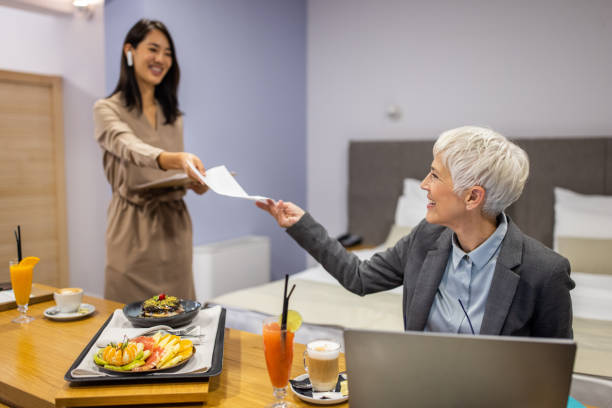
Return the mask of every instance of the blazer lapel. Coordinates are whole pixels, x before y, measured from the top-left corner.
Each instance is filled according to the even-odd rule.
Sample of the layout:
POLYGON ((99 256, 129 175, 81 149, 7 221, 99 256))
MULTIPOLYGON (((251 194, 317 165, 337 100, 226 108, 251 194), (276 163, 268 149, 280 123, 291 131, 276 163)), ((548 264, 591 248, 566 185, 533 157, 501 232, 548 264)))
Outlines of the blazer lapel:
POLYGON ((523 241, 522 234, 508 216, 508 229, 499 254, 485 308, 480 334, 495 335, 500 335, 520 279, 520 274, 518 270, 513 270, 522 263, 523 241))
POLYGON ((429 250, 420 270, 413 293, 414 293, 405 314, 406 318, 405 327, 406 330, 424 330, 434 298, 446 267, 451 248, 452 231, 446 229, 440 236, 436 242, 436 246, 429 250))

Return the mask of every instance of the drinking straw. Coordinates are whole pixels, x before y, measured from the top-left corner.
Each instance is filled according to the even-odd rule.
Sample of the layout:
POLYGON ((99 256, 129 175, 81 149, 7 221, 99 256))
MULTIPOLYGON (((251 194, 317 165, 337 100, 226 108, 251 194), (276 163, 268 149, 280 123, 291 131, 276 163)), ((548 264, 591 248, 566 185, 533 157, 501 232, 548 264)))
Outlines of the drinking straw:
POLYGON ((288 295, 287 296, 287 304, 288 302, 290 297, 293 292, 294 288, 295 290, 296 285, 294 284, 291 289, 288 295))
MULTIPOLYGON (((287 320, 288 309, 288 305, 289 299, 294 290, 296 285, 294 284, 291 289, 287 296, 288 278, 288 273, 285 276, 285 281, 283 299, 283 306, 281 322, 281 338, 283 345, 286 340, 287 320)), ((283 348, 284 351, 284 345, 283 348)))
POLYGON ((285 280, 284 296, 282 297, 284 298, 283 303, 283 309, 281 323, 281 330, 286 330, 287 326, 288 303, 291 295, 296 286, 295 283, 292 287, 288 295, 287 294, 288 279, 288 275, 286 275, 285 280))
POLYGON ((22 259, 21 234, 20 227, 18 224, 17 231, 14 231, 16 239, 17 246, 18 260, 20 263, 22 259))
POLYGON ((288 274, 286 274, 285 277, 284 291, 283 298, 283 306, 282 313, 281 326, 281 330, 286 330, 287 319, 288 305, 287 289, 288 285, 288 274))
POLYGON ((14 230, 14 233, 17 245, 17 252, 19 256, 19 254, 20 245, 19 238, 17 232, 17 230, 14 230))

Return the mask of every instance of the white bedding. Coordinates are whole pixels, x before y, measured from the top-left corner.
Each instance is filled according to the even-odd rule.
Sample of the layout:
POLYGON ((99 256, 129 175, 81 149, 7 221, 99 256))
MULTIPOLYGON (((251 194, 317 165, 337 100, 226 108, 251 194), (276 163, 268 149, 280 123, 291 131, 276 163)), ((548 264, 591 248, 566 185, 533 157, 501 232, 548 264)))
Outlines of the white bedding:
MULTIPOLYGON (((402 296, 402 287, 363 297, 353 294, 345 289, 319 265, 290 276, 290 282, 296 284, 296 289, 292 295, 290 308, 298 311, 302 314, 304 321, 303 327, 296 333, 295 342, 304 343, 317 338, 332 338, 343 344, 342 333, 345 328, 356 328, 392 331, 403 331, 402 296)), ((284 284, 282 280, 222 295, 208 303, 223 305, 227 310, 226 326, 232 328, 261 334, 261 323, 266 316, 280 313, 282 305, 280 301, 284 284)), ((383 246, 369 250, 354 251, 362 259, 371 257, 374 253, 383 249, 383 246)))
POLYGON ((591 274, 576 272, 572 272, 571 276, 577 286, 570 292, 572 299, 572 304, 574 316, 582 318, 612 321, 612 275, 591 274))
MULTIPOLYGON (((360 328, 403 332, 402 287, 362 297, 353 294, 341 287, 339 283, 319 265, 290 277, 290 282, 297 284, 290 307, 301 312, 305 322, 294 338, 296 342, 305 343, 318 338, 331 338, 343 345, 343 329, 348 328, 360 328)), ((571 292, 574 316, 574 338, 578 345, 574 372, 612 378, 612 276, 607 275, 572 272, 576 287, 571 292)), ((226 294, 214 299, 211 303, 220 304, 228 309, 226 326, 232 328, 261 334, 261 323, 266 316, 280 313, 284 281, 276 281, 264 285, 226 294)), ((361 259, 369 258, 383 247, 355 252, 361 259)), ((607 382, 608 386, 612 387, 612 382, 607 382)))
MULTIPOLYGON (((290 307, 299 311, 304 316, 304 325, 296 336, 296 342, 305 343, 314 338, 326 337, 342 341, 342 331, 346 328, 366 328, 378 330, 403 331, 402 304, 402 287, 372 295, 360 297, 343 289, 338 282, 319 265, 291 276, 291 282, 298 284, 290 307)), ((278 300, 282 297, 282 281, 275 281, 264 285, 230 293, 217 297, 208 303, 220 304, 228 309, 226 326, 233 328, 261 334, 261 322, 267 316, 280 313, 281 305, 278 300)), ((576 288, 570 292, 572 297, 574 317, 579 318, 612 321, 612 276, 600 275, 572 272, 572 277, 576 283, 576 288)), ((370 250, 355 251, 356 255, 365 260, 384 247, 378 247, 370 250)))
MULTIPOLYGON (((326 283, 333 285, 339 285, 336 279, 332 276, 320 265, 316 265, 301 272, 293 275, 291 275, 291 279, 298 280, 303 280, 326 283)), ((361 259, 368 259, 376 253, 386 249, 382 246, 371 249, 352 251, 361 259)), ((402 294, 402 286, 388 291, 386 293, 402 294)))
MULTIPOLYGON (((571 276, 577 286, 570 292, 572 299, 573 312, 575 317, 612 321, 612 275, 593 274, 577 272, 572 272, 571 276)), ((292 279, 307 280, 335 285, 340 285, 337 281, 319 265, 317 265, 302 272, 292 275, 292 279)), ((385 249, 381 246, 370 250, 355 251, 355 254, 361 259, 368 259, 375 253, 385 249)), ((402 286, 386 292, 402 295, 402 286)))

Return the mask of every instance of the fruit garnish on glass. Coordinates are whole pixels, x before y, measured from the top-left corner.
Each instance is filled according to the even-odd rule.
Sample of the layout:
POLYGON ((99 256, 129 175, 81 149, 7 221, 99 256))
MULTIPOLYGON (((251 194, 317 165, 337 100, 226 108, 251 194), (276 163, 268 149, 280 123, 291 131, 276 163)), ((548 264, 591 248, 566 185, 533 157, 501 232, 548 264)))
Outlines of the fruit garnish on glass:
MULTIPOLYGON (((287 330, 294 333, 301 327, 302 323, 302 316, 297 311, 293 310, 288 310, 287 315, 287 323, 286 321, 287 330)), ((278 316, 278 322, 280 326, 282 323, 282 315, 278 316)))

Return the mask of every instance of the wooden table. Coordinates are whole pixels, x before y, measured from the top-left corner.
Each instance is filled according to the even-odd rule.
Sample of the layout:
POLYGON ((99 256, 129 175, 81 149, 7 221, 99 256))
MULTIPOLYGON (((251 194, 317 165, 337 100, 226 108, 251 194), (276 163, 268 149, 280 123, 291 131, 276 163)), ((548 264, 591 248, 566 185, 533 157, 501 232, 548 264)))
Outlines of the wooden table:
MULTIPOLYGON (((223 371, 219 376, 211 378, 209 382, 117 385, 70 387, 63 377, 70 366, 97 331, 115 309, 120 308, 121 304, 85 295, 84 301, 97 307, 94 315, 86 319, 69 322, 50 321, 43 316, 43 310, 55 304, 51 301, 32 305, 28 313, 36 319, 25 326, 10 322, 19 314, 16 309, 0 312, 0 358, 2 362, 0 373, 0 402, 12 406, 35 407, 94 406, 124 404, 152 406, 163 396, 171 402, 154 406, 167 407, 181 403, 180 407, 230 407, 234 408, 263 406, 273 401, 272 388, 266 370, 261 336, 229 329, 225 333, 223 371)), ((304 373, 301 356, 305 345, 295 344, 292 377, 304 373)), ((300 400, 288 391, 288 399, 299 407, 314 407, 300 400)), ((341 356, 341 369, 345 367, 344 356, 341 356)), ((348 408, 348 402, 334 407, 348 408)))

